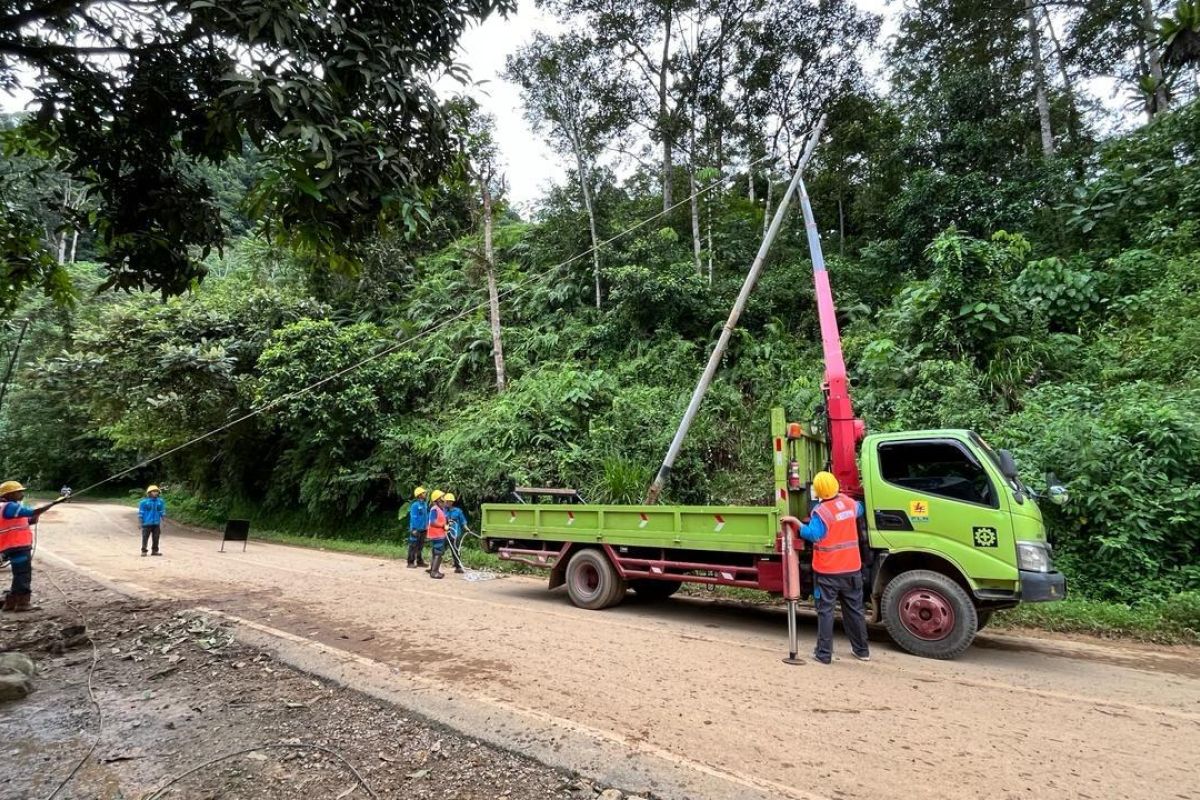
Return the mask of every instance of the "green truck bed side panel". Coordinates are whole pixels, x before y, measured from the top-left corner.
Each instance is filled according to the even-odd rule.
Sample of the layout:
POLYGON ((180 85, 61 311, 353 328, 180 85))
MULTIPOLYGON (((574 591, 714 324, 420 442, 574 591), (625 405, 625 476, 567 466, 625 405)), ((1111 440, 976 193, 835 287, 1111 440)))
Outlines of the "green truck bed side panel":
POLYGON ((484 504, 482 508, 482 535, 487 538, 589 543, 766 554, 775 552, 779 513, 771 507, 571 505, 553 504, 484 504))

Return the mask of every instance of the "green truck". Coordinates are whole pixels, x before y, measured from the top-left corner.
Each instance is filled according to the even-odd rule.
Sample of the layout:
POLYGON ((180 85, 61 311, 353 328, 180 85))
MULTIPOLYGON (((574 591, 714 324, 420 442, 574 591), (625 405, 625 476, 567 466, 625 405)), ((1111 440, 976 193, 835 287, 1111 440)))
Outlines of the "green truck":
MULTIPOLYGON (((1054 569, 1043 518, 1033 492, 1021 482, 1013 457, 1006 450, 995 451, 976 433, 958 428, 869 435, 853 411, 830 284, 799 169, 777 211, 775 231, 793 187, 798 184, 808 232, 825 363, 824 413, 814 426, 787 422, 782 408, 772 411, 774 505, 748 506, 588 505, 568 490, 523 491, 517 503, 483 504, 481 530, 486 549, 504 559, 550 570, 550 589, 564 585, 572 603, 585 609, 602 609, 620 603, 631 589, 641 600, 666 600, 685 583, 740 587, 781 594, 784 590, 785 554, 799 549, 800 597, 812 596, 811 553, 797 536, 799 521, 808 517, 812 506, 811 479, 824 468, 836 476, 843 491, 865 503, 867 531, 860 544, 869 613, 906 652, 946 660, 962 654, 995 611, 1022 603, 1059 600, 1066 596, 1066 578, 1054 569)), ((648 497, 657 498, 657 488, 669 470, 670 452, 648 497)), ((1049 498, 1065 503, 1067 493, 1059 486, 1050 486, 1049 498)), ((698 405, 704 383, 703 377, 684 422, 698 405)), ((753 287, 754 268, 743 291, 753 287)), ((720 360, 719 345, 709 367, 720 360)), ((766 239, 755 268, 765 255, 766 239)))

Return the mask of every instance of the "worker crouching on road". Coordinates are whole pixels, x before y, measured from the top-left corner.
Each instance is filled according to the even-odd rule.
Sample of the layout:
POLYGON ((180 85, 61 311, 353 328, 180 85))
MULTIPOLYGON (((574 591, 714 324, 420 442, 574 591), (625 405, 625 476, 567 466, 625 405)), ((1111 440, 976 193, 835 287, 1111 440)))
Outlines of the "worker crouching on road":
POLYGON ((870 659, 863 601, 862 563, 859 548, 859 520, 865 513, 861 503, 841 493, 837 479, 830 472, 820 472, 814 477, 813 488, 820 502, 812 512, 810 520, 801 527, 801 537, 813 544, 814 597, 818 614, 818 637, 814 658, 825 665, 831 663, 834 607, 841 600, 843 626, 856 658, 864 662, 870 659))
POLYGON ((12 576, 11 590, 4 596, 2 611, 27 611, 31 609, 33 533, 32 524, 36 523, 42 510, 35 510, 24 504, 25 488, 18 481, 6 481, 0 485, 0 554, 11 564, 12 576))
POLYGON ((430 506, 427 527, 427 535, 431 548, 431 565, 429 571, 431 577, 435 579, 442 579, 444 576, 440 569, 446 543, 446 535, 448 519, 444 506, 444 493, 439 490, 434 490, 430 497, 434 505, 430 506))
POLYGON ((447 537, 454 565, 454 572, 460 574, 464 573, 461 557, 462 542, 467 528, 467 517, 461 508, 456 505, 456 498, 454 494, 448 492, 443 499, 446 506, 447 526, 447 537))
POLYGON ((161 525, 166 513, 166 506, 161 494, 160 488, 156 485, 150 485, 146 491, 146 496, 140 502, 138 508, 138 515, 141 528, 141 553, 143 557, 147 556, 147 545, 152 544, 151 556, 161 556, 160 545, 161 525))
POLYGON ((413 568, 426 566, 423 557, 424 542, 426 537, 429 509, 426 500, 426 489, 422 486, 417 486, 414 491, 414 498, 409 507, 409 525, 407 563, 407 568, 413 568))

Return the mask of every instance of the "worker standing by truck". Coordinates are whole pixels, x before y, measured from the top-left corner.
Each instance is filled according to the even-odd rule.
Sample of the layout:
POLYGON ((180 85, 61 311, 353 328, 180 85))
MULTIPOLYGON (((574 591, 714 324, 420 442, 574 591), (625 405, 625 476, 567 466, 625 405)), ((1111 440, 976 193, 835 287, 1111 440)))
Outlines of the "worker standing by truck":
POLYGON ((859 549, 859 520, 865 514, 861 502, 841 493, 838 481, 830 472, 821 471, 813 478, 813 489, 820 501, 813 510, 809 521, 801 527, 801 537, 813 544, 814 599, 818 615, 818 638, 813 658, 824 665, 832 662, 833 617, 835 605, 841 600, 843 626, 855 657, 861 661, 870 660, 863 599, 862 561, 859 549))
POLYGON ((160 546, 161 526, 166 510, 165 502, 162 498, 160 488, 156 485, 150 485, 146 491, 146 496, 139 502, 138 513, 142 536, 141 541, 141 556, 147 556, 147 545, 151 544, 152 549, 150 555, 161 556, 160 546))
POLYGON ((409 522, 407 568, 413 568, 426 566, 423 557, 423 551, 429 511, 425 498, 427 493, 425 487, 417 486, 414 490, 414 498, 409 507, 409 522))
POLYGON ((11 590, 4 596, 3 611, 27 611, 31 609, 33 531, 31 526, 36 523, 42 509, 33 509, 23 503, 26 488, 17 481, 6 481, 0 485, 0 554, 9 562, 12 572, 11 590))
POLYGON ((464 573, 461 557, 461 546, 467 527, 467 518, 464 511, 456 504, 456 496, 452 493, 447 493, 443 498, 446 505, 448 543, 451 550, 455 573, 460 574, 464 573))
POLYGON ((440 490, 434 490, 430 496, 433 504, 429 508, 427 527, 427 534, 431 548, 431 563, 429 571, 431 578, 440 579, 444 577, 440 569, 446 542, 446 532, 448 520, 444 505, 445 493, 440 490))

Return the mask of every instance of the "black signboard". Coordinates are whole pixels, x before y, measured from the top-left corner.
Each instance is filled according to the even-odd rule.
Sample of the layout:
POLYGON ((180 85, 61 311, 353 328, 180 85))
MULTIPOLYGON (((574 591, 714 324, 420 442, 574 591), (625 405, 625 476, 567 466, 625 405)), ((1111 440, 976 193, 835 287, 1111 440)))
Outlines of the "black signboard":
POLYGON ((233 519, 227 520, 220 552, 224 552, 225 542, 238 541, 243 542, 243 551, 245 552, 248 541, 250 524, 249 520, 233 519))

